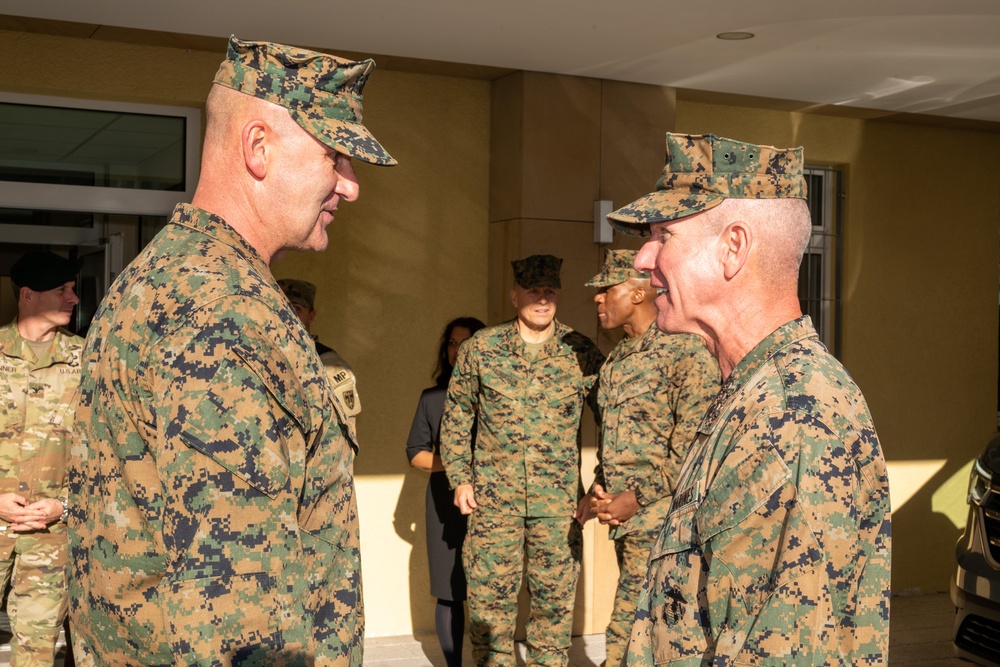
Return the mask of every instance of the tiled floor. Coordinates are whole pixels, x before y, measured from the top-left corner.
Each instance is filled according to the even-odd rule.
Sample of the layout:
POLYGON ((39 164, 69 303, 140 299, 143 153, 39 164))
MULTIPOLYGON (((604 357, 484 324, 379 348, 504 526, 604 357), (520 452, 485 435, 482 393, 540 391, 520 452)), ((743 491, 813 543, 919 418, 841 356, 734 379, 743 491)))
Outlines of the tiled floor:
POLYGON ((929 595, 899 596, 893 597, 891 611, 889 666, 894 667, 968 667, 971 663, 954 657, 952 640, 955 618, 955 609, 947 593, 929 595))
MULTIPOLYGON (((954 657, 951 640, 955 611, 947 594, 896 597, 893 599, 889 667, 969 667, 970 663, 954 657)), ((434 633, 412 636, 369 638, 365 644, 364 667, 444 667, 444 661, 434 633)), ((604 635, 574 637, 570 655, 570 667, 591 667, 600 665, 604 658, 604 635)), ((463 664, 472 665, 467 643, 463 664)), ((523 664, 523 646, 519 646, 521 652, 519 664, 523 664)))
MULTIPOLYGON (((415 636, 407 636, 376 638, 367 639, 365 643, 364 667, 445 667, 445 662, 434 633, 422 633, 415 636)), ((603 635, 591 635, 573 638, 570 651, 569 662, 572 667, 598 667, 605 658, 604 639, 603 635)), ((468 641, 466 641, 463 656, 463 665, 473 665, 468 641)), ((518 665, 524 665, 525 649, 524 644, 518 644, 518 665)))
MULTIPOLYGON (((955 658, 952 651, 951 636, 955 613, 947 593, 893 598, 889 667, 968 667, 970 663, 955 658)), ((365 643, 364 667, 445 667, 435 634, 423 633, 415 636, 368 638, 365 643)), ((604 639, 601 634, 574 638, 570 654, 570 666, 575 667, 597 667, 604 660, 604 639)), ((0 667, 6 667, 9 663, 8 643, 10 635, 6 614, 0 614, 0 667)), ((463 664, 472 665, 467 642, 463 664)), ((523 646, 520 646, 519 664, 523 664, 523 646)))

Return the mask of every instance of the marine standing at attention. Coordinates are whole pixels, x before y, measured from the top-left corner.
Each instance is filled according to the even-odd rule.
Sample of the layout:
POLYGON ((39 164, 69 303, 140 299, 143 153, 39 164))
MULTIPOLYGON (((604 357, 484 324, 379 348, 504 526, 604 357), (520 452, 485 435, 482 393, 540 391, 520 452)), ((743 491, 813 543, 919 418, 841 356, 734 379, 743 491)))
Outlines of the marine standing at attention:
POLYGON ((0 328, 0 593, 11 583, 6 605, 11 627, 11 664, 20 667, 38 667, 55 664, 55 646, 65 616, 67 603, 66 570, 68 555, 66 526, 67 486, 67 462, 80 378, 80 355, 84 340, 66 330, 78 301, 74 289, 82 260, 69 260, 47 250, 23 254, 11 268, 10 277, 16 295, 17 313, 15 320, 0 328))
POLYGON ((649 554, 668 509, 673 488, 698 424, 721 385, 719 368, 700 337, 689 334, 665 334, 656 327, 655 292, 650 285, 649 275, 632 268, 637 251, 608 249, 602 271, 586 284, 600 289, 595 297, 600 325, 605 330, 623 329, 624 336, 601 367, 598 386, 598 398, 602 427, 595 480, 591 490, 579 504, 578 515, 582 522, 594 516, 610 528, 609 537, 614 541, 619 573, 613 611, 606 632, 606 665, 619 665, 630 635, 637 601, 645 578, 649 554))
POLYGON ((441 429, 441 455, 458 510, 469 516, 468 532, 462 552, 468 588, 470 638, 476 664, 515 667, 514 636, 519 592, 526 566, 530 603, 527 631, 527 664, 553 666, 567 665, 574 603, 582 549, 581 528, 574 515, 580 495, 580 426, 584 400, 593 400, 593 386, 603 357, 592 341, 554 319, 561 289, 560 272, 562 260, 550 255, 535 255, 513 262, 515 285, 509 296, 517 314, 514 320, 480 331, 461 347, 447 394, 441 429))
POLYGON ((719 363, 724 383, 703 421, 679 476, 669 512, 652 554, 624 664, 642 666, 756 665, 761 667, 831 665, 883 665, 887 663, 890 595, 890 503, 885 463, 867 404, 848 373, 819 340, 809 317, 802 315, 797 294, 799 265, 811 235, 801 149, 780 149, 706 135, 667 134, 665 167, 656 190, 608 216, 619 231, 651 237, 638 253, 634 268, 652 273, 660 330, 699 334, 719 363))
POLYGON ((356 200, 359 190, 351 158, 384 166, 395 163, 362 124, 362 90, 375 65, 276 44, 233 39, 209 95, 201 173, 192 204, 178 204, 168 224, 115 281, 97 313, 87 339, 70 479, 71 615, 75 658, 82 665, 361 665, 364 622, 352 450, 345 435, 347 426, 334 409, 333 387, 311 339, 269 270, 270 261, 287 250, 323 251, 329 243, 326 230, 342 202, 356 200))

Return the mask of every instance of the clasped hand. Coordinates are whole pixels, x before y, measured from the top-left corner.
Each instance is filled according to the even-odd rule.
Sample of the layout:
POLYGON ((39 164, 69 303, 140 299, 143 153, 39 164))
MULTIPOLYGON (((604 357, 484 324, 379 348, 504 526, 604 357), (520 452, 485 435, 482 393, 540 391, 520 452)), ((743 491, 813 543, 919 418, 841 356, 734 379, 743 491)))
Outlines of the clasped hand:
POLYGON ((22 532, 45 529, 48 525, 59 519, 63 511, 62 504, 59 500, 48 498, 29 503, 26 498, 15 493, 0 494, 0 518, 7 522, 11 530, 18 532, 22 532))
POLYGON ((613 527, 620 526, 636 514, 640 507, 634 491, 629 490, 618 493, 608 493, 601 485, 595 484, 592 492, 584 496, 578 506, 575 517, 581 525, 591 518, 596 517, 601 524, 613 527))

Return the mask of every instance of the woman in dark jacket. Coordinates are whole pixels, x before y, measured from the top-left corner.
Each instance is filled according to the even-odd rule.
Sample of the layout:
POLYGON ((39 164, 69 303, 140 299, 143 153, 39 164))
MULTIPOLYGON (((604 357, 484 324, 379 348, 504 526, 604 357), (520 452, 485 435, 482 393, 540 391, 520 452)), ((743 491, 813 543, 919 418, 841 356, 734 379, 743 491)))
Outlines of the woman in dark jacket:
POLYGON ((422 392, 407 442, 407 454, 411 466, 430 473, 426 496, 426 536, 432 595, 437 598, 435 619, 438 636, 448 667, 461 667, 465 617, 463 604, 466 597, 466 584, 460 556, 466 530, 466 519, 455 506, 439 453, 439 432, 447 388, 460 345, 485 325, 479 319, 463 316, 448 323, 441 339, 434 377, 436 385, 422 392))

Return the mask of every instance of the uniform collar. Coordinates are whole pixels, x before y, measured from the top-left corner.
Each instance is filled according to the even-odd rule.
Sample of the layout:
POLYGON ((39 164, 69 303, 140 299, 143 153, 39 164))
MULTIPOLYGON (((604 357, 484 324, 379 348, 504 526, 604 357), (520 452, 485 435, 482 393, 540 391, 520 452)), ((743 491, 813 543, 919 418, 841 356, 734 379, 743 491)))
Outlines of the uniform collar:
POLYGON ((643 334, 633 339, 629 339, 623 336, 613 350, 609 358, 619 359, 648 350, 653 346, 653 342, 656 337, 660 335, 666 335, 659 331, 654 320, 643 334))
MULTIPOLYGON (((511 354, 515 354, 523 357, 526 345, 518 331, 517 318, 501 324, 501 345, 511 354)), ((554 320, 554 328, 552 333, 544 342, 536 357, 538 359, 547 357, 558 356, 564 352, 562 338, 570 329, 566 326, 561 324, 558 320, 554 320)))
POLYGON ((171 217, 171 222, 189 228, 206 235, 232 248, 250 264, 252 268, 262 275, 269 276, 276 289, 277 284, 271 273, 267 264, 258 252, 234 229, 224 219, 219 216, 187 203, 180 203, 175 208, 171 217))
MULTIPOLYGON (((8 357, 34 362, 38 361, 33 351, 20 334, 17 327, 17 318, 0 329, 0 353, 8 357)), ((51 363, 72 363, 77 357, 76 353, 82 345, 81 338, 60 327, 56 331, 50 359, 51 363)))
POLYGON ((718 420, 729 405, 730 399, 754 378, 782 349, 803 339, 817 336, 809 316, 805 315, 782 325, 762 340, 737 364, 732 373, 725 381, 703 420, 698 432, 709 433, 715 430, 718 420))

